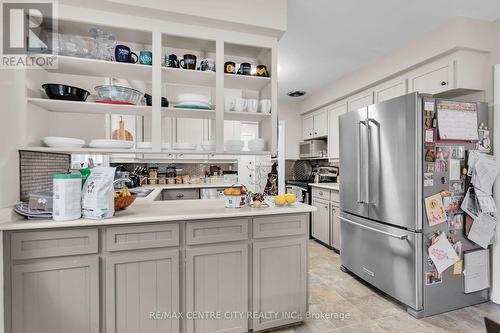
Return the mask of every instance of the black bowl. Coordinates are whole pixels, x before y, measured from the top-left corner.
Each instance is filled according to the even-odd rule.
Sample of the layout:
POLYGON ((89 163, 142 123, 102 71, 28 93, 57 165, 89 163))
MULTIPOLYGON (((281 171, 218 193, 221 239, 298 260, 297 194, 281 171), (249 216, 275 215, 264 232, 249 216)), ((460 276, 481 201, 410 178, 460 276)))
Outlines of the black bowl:
POLYGON ((87 90, 71 86, 60 84, 43 84, 42 87, 45 91, 47 95, 50 99, 64 100, 73 101, 85 101, 90 94, 87 90))
MULTIPOLYGON (((146 105, 148 106, 152 106, 152 96, 148 94, 144 94, 144 96, 146 100, 146 105)), ((164 107, 168 107, 169 104, 167 98, 163 97, 161 99, 161 106, 164 107)))

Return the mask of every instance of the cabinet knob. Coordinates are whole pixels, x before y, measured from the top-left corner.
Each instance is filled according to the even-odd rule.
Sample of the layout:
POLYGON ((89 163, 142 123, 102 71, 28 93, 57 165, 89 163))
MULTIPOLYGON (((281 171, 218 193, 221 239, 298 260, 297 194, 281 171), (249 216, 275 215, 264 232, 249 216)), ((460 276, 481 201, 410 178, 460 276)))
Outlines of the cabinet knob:
POLYGON ((312 133, 309 133, 310 136, 312 136, 312 133))
POLYGON ((328 206, 325 206, 325 209, 328 209, 328 206))
POLYGON ((442 81, 441 84, 443 86, 447 85, 449 83, 445 81, 442 81))
POLYGON ((184 194, 180 193, 178 193, 176 197, 179 198, 183 198, 184 196, 184 194))
POLYGON ((319 195, 323 195, 323 192, 321 191, 319 191, 319 195))
POLYGON ((317 134, 317 132, 313 132, 316 134, 317 134))

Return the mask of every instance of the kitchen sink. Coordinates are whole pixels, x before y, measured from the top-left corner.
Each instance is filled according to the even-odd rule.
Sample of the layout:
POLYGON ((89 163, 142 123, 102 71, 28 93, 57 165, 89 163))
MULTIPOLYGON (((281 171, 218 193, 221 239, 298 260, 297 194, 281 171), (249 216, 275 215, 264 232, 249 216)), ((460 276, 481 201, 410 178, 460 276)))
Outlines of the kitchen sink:
POLYGON ((136 194, 137 194, 138 197, 146 197, 155 189, 139 188, 132 188, 128 190, 131 192, 129 193, 136 194))

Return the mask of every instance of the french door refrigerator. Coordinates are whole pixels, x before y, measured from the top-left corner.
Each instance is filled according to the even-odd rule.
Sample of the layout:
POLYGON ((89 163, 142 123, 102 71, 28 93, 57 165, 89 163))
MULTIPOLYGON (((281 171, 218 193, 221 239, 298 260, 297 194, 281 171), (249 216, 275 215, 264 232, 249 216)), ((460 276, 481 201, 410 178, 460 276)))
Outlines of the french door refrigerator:
MULTIPOLYGON (((424 167, 429 168, 424 160, 425 148, 423 138, 426 118, 431 114, 437 117, 435 107, 438 100, 426 95, 412 93, 340 115, 340 167, 343 177, 340 183, 341 255, 342 269, 351 272, 407 306, 408 312, 416 317, 427 316, 486 301, 488 297, 487 291, 465 294, 463 275, 453 275, 450 268, 442 273, 441 283, 431 283, 424 277, 435 269, 428 257, 427 249, 431 238, 438 231, 448 232, 447 222, 430 227, 427 223, 424 207, 424 198, 448 189, 447 174, 433 171, 433 186, 423 186, 424 167)), ((437 139, 433 146, 463 146, 466 150, 475 148, 474 142, 441 142, 437 139)), ((462 243, 462 251, 478 248, 464 236, 463 232, 458 232, 452 236, 462 243)), ((478 123, 487 124, 487 104, 478 104, 478 123)))

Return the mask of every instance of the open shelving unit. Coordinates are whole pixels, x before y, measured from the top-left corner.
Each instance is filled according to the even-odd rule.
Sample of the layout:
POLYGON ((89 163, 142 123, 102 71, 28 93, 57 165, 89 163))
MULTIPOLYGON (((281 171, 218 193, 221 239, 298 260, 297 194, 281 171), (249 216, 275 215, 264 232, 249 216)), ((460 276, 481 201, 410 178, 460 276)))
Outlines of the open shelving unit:
POLYGON ((92 26, 115 34, 118 44, 128 45, 137 55, 141 49, 153 52, 153 65, 143 65, 64 55, 57 55, 57 67, 30 71, 26 76, 26 108, 28 122, 31 129, 22 150, 82 154, 145 154, 177 156, 182 155, 215 155, 219 156, 240 155, 270 155, 276 153, 277 139, 277 103, 276 60, 277 40, 256 35, 191 26, 167 22, 160 28, 156 25, 125 23, 121 26, 111 25, 101 17, 90 18, 71 15, 65 17, 63 12, 59 20, 59 33, 89 37, 88 32, 92 26), (94 86, 101 84, 127 85, 152 96, 152 105, 120 105, 96 103, 93 95, 85 102, 65 101, 48 99, 40 88, 43 83, 60 83, 83 88, 95 95, 94 86), (152 149, 120 149, 72 148, 64 149, 45 147, 40 143, 44 136, 73 136, 84 140, 110 138, 118 115, 134 120, 134 142, 152 141, 152 149), (259 136, 268 142, 268 150, 262 152, 236 151, 224 151, 224 140, 231 139, 225 132, 227 122, 259 124, 259 136), (180 58, 185 54, 195 54, 199 59, 212 58, 216 64, 216 72, 164 67, 165 56, 174 53, 180 58), (257 99, 270 99, 272 103, 272 113, 235 112, 224 109, 224 99, 230 97, 257 99), (224 73, 224 61, 234 61, 238 65, 244 62, 266 65, 272 76, 268 77, 248 76, 224 73), (177 96, 184 93, 205 94, 211 101, 212 109, 175 108, 177 96), (199 145, 202 141, 213 140, 216 144, 215 151, 193 150, 164 150, 161 143, 189 142, 190 137, 199 145), (169 107, 161 107, 162 95, 169 100, 169 107))

